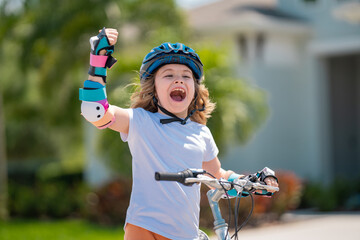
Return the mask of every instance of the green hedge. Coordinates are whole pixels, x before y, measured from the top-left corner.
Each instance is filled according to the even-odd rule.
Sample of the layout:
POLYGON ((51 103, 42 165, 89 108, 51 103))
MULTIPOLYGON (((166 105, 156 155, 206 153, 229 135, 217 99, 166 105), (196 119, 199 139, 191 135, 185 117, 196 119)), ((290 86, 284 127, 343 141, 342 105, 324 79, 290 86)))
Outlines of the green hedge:
POLYGON ((9 192, 8 208, 11 217, 30 218, 62 218, 72 216, 84 216, 85 213, 86 197, 89 191, 82 181, 70 183, 58 180, 53 180, 51 181, 37 181, 34 183, 22 183, 10 181, 8 186, 9 192))
POLYGON ((328 186, 324 186, 324 184, 311 182, 305 184, 304 191, 301 203, 299 208, 313 208, 320 211, 349 211, 360 210, 360 178, 353 180, 338 179, 328 186))

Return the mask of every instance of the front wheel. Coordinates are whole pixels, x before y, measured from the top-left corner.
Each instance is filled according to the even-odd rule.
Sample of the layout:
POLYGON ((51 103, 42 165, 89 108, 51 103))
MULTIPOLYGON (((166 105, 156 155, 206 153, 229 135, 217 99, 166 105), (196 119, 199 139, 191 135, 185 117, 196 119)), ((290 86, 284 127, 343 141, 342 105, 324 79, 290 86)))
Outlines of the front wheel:
POLYGON ((203 232, 203 231, 199 230, 198 239, 201 240, 209 240, 211 239, 207 236, 208 235, 203 232))

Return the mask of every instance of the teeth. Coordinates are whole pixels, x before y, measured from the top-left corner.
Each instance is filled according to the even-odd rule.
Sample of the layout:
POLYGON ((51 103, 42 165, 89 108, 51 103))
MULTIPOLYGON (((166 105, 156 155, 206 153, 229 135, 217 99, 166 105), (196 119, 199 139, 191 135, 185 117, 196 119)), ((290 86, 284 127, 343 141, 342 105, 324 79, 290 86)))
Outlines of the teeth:
POLYGON ((171 91, 179 91, 183 93, 185 93, 185 91, 181 88, 176 88, 171 91))

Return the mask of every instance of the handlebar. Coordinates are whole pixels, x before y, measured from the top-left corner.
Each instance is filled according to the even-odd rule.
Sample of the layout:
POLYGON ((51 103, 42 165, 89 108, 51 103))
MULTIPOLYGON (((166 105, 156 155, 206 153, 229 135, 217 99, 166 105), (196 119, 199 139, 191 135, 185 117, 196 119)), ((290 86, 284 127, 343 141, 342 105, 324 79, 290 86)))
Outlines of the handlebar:
MULTIPOLYGON (((159 172, 155 172, 155 179, 158 181, 175 181, 183 184, 187 186, 197 183, 203 183, 212 188, 207 192, 207 196, 214 218, 214 229, 219 239, 225 239, 230 240, 228 228, 226 221, 222 218, 218 202, 222 199, 229 199, 233 197, 233 195, 227 192, 235 187, 238 197, 243 195, 244 191, 249 193, 252 201, 251 210, 248 216, 238 229, 237 218, 235 218, 235 233, 232 237, 237 236, 238 231, 247 223, 253 211, 254 201, 252 194, 250 194, 258 190, 264 190, 272 192, 279 191, 279 187, 267 186, 264 182, 260 182, 258 178, 251 175, 241 179, 236 179, 236 183, 221 179, 217 179, 213 176, 202 169, 188 169, 177 173, 159 172), (208 177, 204 174, 210 175, 208 177)), ((234 216, 238 216, 238 208, 235 207, 235 212, 234 216)), ((240 202, 240 198, 236 198, 237 202, 239 200, 238 205, 240 202)), ((229 203, 229 208, 231 212, 230 201, 229 203)), ((230 225, 230 215, 228 222, 230 225)))
POLYGON ((241 188, 245 191, 265 190, 268 191, 279 191, 280 188, 267 185, 258 181, 254 182, 253 180, 249 178, 239 179, 236 184, 223 179, 219 180, 215 178, 211 178, 205 175, 206 171, 202 169, 188 169, 183 171, 175 173, 161 172, 155 172, 155 179, 158 181, 175 181, 181 183, 185 185, 191 185, 195 183, 203 183, 211 188, 215 188, 221 190, 227 191, 231 189, 236 185, 236 186, 241 188))

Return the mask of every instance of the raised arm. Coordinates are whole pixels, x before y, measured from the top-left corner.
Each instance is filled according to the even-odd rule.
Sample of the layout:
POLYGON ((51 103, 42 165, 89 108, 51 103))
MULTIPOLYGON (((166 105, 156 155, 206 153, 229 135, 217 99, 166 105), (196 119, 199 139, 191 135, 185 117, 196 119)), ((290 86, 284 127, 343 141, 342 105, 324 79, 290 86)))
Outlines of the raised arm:
POLYGON ((117 41, 118 33, 116 29, 105 29, 100 30, 98 35, 90 38, 91 51, 90 56, 90 64, 88 80, 84 82, 84 87, 80 89, 80 101, 82 99, 81 112, 85 119, 100 129, 110 128, 111 129, 119 132, 128 133, 129 125, 129 116, 127 110, 122 108, 111 105, 108 102, 106 92, 106 82, 107 68, 110 68, 118 61, 111 56, 114 50, 114 46, 117 41))

